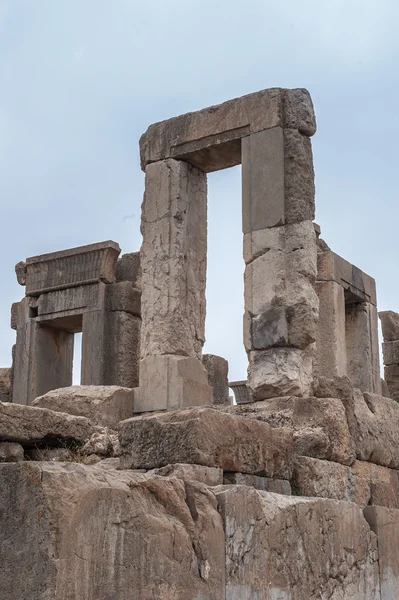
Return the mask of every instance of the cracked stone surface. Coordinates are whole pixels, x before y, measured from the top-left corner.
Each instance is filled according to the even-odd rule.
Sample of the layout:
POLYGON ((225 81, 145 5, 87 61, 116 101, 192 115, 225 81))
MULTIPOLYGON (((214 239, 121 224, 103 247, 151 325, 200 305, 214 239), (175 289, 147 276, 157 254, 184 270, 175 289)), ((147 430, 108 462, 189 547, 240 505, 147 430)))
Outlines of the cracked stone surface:
POLYGON ((223 525, 215 497, 204 485, 172 478, 158 477, 73 464, 31 462, 0 465, 0 556, 0 574, 2 585, 1 600, 130 600, 142 598, 165 600, 212 600, 224 598, 224 579, 225 565, 223 525))
POLYGON ((215 488, 224 522, 226 535, 226 600, 380 600, 377 539, 364 518, 361 509, 354 504, 329 500, 278 495, 241 486, 215 488))

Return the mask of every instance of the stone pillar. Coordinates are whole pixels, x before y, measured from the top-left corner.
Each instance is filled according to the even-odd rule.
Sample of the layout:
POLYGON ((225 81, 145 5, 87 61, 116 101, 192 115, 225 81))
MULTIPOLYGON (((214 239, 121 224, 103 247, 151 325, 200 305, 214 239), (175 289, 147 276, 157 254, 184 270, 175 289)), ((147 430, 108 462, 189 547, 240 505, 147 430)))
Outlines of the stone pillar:
POLYGON ((244 341, 249 358, 248 383, 253 399, 260 399, 283 395, 307 395, 311 393, 319 303, 314 287, 317 269, 317 254, 316 237, 313 222, 315 208, 313 163, 310 138, 296 130, 277 127, 252 134, 242 139, 243 227, 244 236, 245 286, 244 341))
POLYGON ((123 281, 104 286, 104 302, 99 310, 93 310, 83 314, 82 337, 82 358, 81 381, 82 385, 115 385, 133 388, 139 386, 139 357, 141 320, 140 315, 141 293, 139 289, 133 287, 131 281, 123 281))
POLYGON ((199 169, 183 161, 168 159, 149 164, 146 168, 146 183, 141 228, 143 239, 141 250, 142 290, 142 315, 140 381, 140 391, 135 407, 135 413, 211 403, 212 391, 208 384, 207 373, 201 362, 202 348, 204 342, 207 235, 207 190, 206 175, 199 169))
POLYGON ((390 397, 399 402, 399 314, 392 311, 383 311, 378 314, 381 321, 383 337, 384 341, 382 347, 383 351, 384 373, 384 377, 390 393, 390 397))
POLYGON ((377 307, 368 302, 346 304, 346 340, 347 362, 347 372, 355 387, 359 388, 361 391, 381 394, 381 380, 379 358, 378 333, 378 320, 377 307))
POLYGON ((13 310, 16 314, 17 339, 14 364, 13 403, 29 404, 37 397, 53 389, 72 385, 73 343, 73 334, 61 329, 49 327, 36 321, 35 301, 25 297, 19 304, 13 306, 13 310))
POLYGON ((345 300, 344 287, 333 281, 317 281, 315 287, 319 300, 319 317, 317 337, 317 375, 330 378, 347 375, 346 335, 345 326, 345 300))
POLYGON ((230 405, 228 374, 228 361, 219 356, 210 354, 205 354, 202 359, 203 364, 207 370, 208 376, 208 382, 213 390, 213 405, 230 405))

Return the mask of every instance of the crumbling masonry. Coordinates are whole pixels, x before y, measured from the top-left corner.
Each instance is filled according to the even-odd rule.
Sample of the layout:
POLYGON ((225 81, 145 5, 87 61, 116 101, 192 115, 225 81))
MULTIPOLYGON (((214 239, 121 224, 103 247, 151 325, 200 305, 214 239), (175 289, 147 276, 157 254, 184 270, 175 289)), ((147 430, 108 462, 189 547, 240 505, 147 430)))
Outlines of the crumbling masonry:
POLYGON ((312 101, 306 89, 263 91, 151 125, 140 141, 141 164, 146 176, 141 226, 143 241, 140 252, 119 257, 119 245, 110 241, 27 259, 16 266, 18 280, 25 288, 25 297, 12 308, 12 326, 17 332, 12 368, 0 370, 0 548, 0 569, 3 600, 306 600, 399 600, 399 315, 391 311, 381 313, 385 381, 380 377, 376 281, 329 249, 315 220, 315 191, 311 138, 317 130, 312 101), (228 383, 228 363, 222 357, 203 354, 206 309, 207 217, 207 173, 242 164, 242 209, 245 306, 242 337, 248 357, 248 380, 228 383), (83 332, 81 386, 71 386, 74 333, 83 332), (235 391, 235 403, 229 396, 229 387, 235 391))

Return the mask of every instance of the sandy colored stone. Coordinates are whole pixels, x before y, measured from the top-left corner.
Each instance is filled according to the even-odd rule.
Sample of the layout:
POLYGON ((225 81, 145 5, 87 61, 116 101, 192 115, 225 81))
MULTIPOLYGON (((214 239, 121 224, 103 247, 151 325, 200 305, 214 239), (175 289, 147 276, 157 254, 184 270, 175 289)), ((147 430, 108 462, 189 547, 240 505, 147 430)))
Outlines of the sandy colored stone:
POLYGON ((272 427, 285 428, 293 432, 294 454, 338 462, 345 465, 351 465, 355 459, 355 450, 348 426, 345 408, 343 402, 337 398, 318 398, 278 397, 245 405, 230 407, 228 411, 246 418, 254 419, 267 423, 272 427))
POLYGON ((353 488, 352 493, 352 501, 364 506, 368 504, 390 508, 399 508, 399 475, 398 471, 363 461, 356 461, 351 467, 353 488))
POLYGON ((391 398, 397 402, 399 402, 399 364, 393 364, 389 365, 386 365, 384 369, 384 376, 389 390, 389 394, 391 398))
POLYGON ((228 374, 228 361, 220 356, 209 354, 204 354, 202 358, 202 362, 208 374, 208 384, 212 387, 213 401, 214 405, 230 405, 228 374))
POLYGON ((282 600, 306 600, 322 598, 341 600, 379 600, 379 584, 377 539, 364 518, 361 509, 354 504, 326 499, 303 498, 262 492, 242 486, 217 487, 217 496, 226 531, 226 598, 233 600, 277 599, 282 600))
POLYGON ((171 464, 163 467, 148 471, 148 474, 170 477, 175 477, 187 481, 195 481, 210 486, 215 486, 223 484, 223 473, 222 469, 215 467, 210 467, 202 465, 188 464, 171 464))
POLYGON ((399 597, 399 548, 398 544, 399 530, 399 510, 370 506, 364 508, 364 515, 372 530, 377 536, 378 542, 380 585, 381 600, 392 600, 399 597))
POLYGON ((374 279, 346 260, 332 251, 318 252, 318 280, 330 281, 334 281, 343 287, 356 302, 369 302, 375 306, 377 304, 376 295, 376 284, 374 279))
POLYGON ((311 349, 303 350, 296 348, 272 348, 264 351, 253 351, 249 352, 248 384, 252 397, 257 400, 273 397, 291 395, 308 396, 311 392, 313 377, 313 354, 311 349))
POLYGON ((133 286, 132 282, 126 281, 122 281, 109 285, 107 285, 105 289, 105 308, 109 311, 123 311, 136 316, 141 316, 141 291, 133 286))
POLYGON ((12 442, 0 442, 0 462, 20 462, 24 460, 24 449, 20 444, 12 442))
POLYGON ((12 392, 12 368, 0 368, 0 402, 11 402, 12 392))
POLYGON ((148 412, 162 410, 173 410, 190 406, 212 405, 213 393, 212 388, 208 383, 208 375, 203 363, 199 359, 191 357, 168 355, 161 356, 148 356, 140 362, 140 388, 135 390, 134 413, 148 412))
POLYGON ((124 469, 141 468, 151 469, 175 463, 186 463, 217 467, 227 471, 255 474, 282 479, 290 479, 292 463, 292 434, 289 430, 272 428, 267 424, 233 415, 211 408, 191 408, 191 409, 132 418, 120 424, 119 433, 122 454, 121 465, 124 469))
POLYGON ((355 387, 365 392, 381 394, 381 378, 379 356, 378 325, 377 307, 367 301, 361 303, 353 303, 346 307, 345 321, 346 333, 347 372, 355 387))
POLYGON ((7 403, 0 403, 0 441, 12 441, 32 446, 38 443, 44 443, 50 445, 59 445, 66 442, 75 442, 82 443, 89 439, 96 429, 87 418, 54 411, 43 408, 7 403))
POLYGON ((117 432, 104 428, 93 434, 80 451, 80 455, 94 455, 102 457, 119 457, 121 452, 118 436, 117 432))
POLYGON ((240 473, 223 472, 223 483, 226 485, 240 485, 249 486, 259 490, 282 494, 291 495, 291 486, 288 480, 275 479, 240 473))
POLYGON ((132 389, 115 386, 70 386, 72 387, 62 388, 48 392, 44 395, 34 400, 32 406, 46 408, 55 411, 88 418, 92 424, 116 429, 120 421, 124 420, 133 416, 133 393, 132 389))
POLYGON ((381 323, 382 330, 384 342, 387 342, 399 340, 399 314, 393 311, 382 311, 378 313, 381 323))
POLYGON ((26 258, 26 295, 37 296, 42 293, 99 281, 107 283, 114 283, 116 264, 120 251, 119 245, 113 241, 106 241, 33 257, 26 258))
POLYGON ((317 337, 317 371, 318 375, 330 378, 336 376, 345 376, 347 372, 346 337, 345 324, 345 300, 343 287, 333 281, 317 281, 315 287, 319 300, 319 315, 317 337))
POLYGON ((350 473, 350 468, 337 463, 303 456, 294 456, 294 466, 293 477, 291 482, 294 493, 301 496, 320 497, 342 500, 351 501, 350 473))
POLYGON ((276 127, 284 127, 296 129, 307 135, 312 135, 317 131, 313 105, 308 91, 303 89, 286 90, 277 88, 271 88, 228 101, 199 111, 185 114, 150 126, 140 140, 141 165, 144 170, 148 163, 170 158, 182 158, 206 172, 210 172, 241 164, 241 138, 257 132, 276 127))
POLYGON ((354 423, 350 424, 351 434, 355 442, 357 459, 370 462, 395 469, 399 469, 399 404, 393 400, 376 394, 363 394, 358 390, 354 391, 354 423))
POLYGON ((215 498, 206 487, 194 482, 184 482, 175 478, 170 479, 70 463, 24 463, 20 465, 4 465, 0 467, 1 562, 2 600, 83 600, 149 598, 160 600, 185 600, 192 598, 211 600, 224 597, 225 575, 224 533, 215 498))
POLYGON ((135 288, 141 289, 141 273, 140 256, 140 252, 135 252, 131 253, 123 254, 118 260, 116 266, 116 282, 124 281, 128 281, 132 283, 135 288))
POLYGON ((207 250, 207 188, 206 175, 186 162, 174 160, 168 160, 147 166, 145 194, 143 203, 141 228, 143 239, 141 251, 142 285, 142 309, 141 358, 154 355, 173 354, 201 358, 202 346, 204 342, 206 262, 207 250))
POLYGON ((285 193, 285 223, 295 223, 310 220, 314 221, 315 213, 315 192, 313 158, 310 138, 302 134, 297 129, 284 129, 284 171, 285 193))

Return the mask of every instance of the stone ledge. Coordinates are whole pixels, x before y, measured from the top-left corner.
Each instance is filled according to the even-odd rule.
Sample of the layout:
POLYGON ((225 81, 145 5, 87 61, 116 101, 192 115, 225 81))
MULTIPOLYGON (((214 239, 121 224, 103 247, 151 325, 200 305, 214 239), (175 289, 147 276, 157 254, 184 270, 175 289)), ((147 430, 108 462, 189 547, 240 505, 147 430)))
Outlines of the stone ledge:
POLYGON ((85 443, 96 430, 87 418, 75 416, 42 408, 9 403, 0 403, 0 441, 6 441, 17 442, 25 446, 31 446, 42 443, 56 446, 59 441, 85 443))
POLYGON ((292 432, 283 428, 275 429, 264 423, 229 414, 210 408, 193 408, 146 416, 135 417, 121 423, 119 429, 119 437, 121 448, 121 466, 126 469, 135 468, 152 469, 175 463, 188 463, 220 468, 226 471, 247 473, 282 479, 289 479, 292 471, 292 432))

